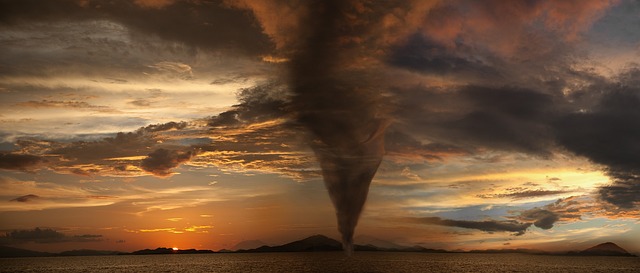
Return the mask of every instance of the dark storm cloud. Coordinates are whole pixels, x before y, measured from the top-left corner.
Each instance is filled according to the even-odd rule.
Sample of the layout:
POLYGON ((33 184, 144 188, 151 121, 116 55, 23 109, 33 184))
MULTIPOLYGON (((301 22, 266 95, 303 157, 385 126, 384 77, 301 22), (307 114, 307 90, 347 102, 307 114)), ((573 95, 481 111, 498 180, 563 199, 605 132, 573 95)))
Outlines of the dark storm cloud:
POLYGON ((429 39, 423 35, 419 34, 414 34, 408 39, 406 43, 399 45, 392 49, 388 57, 387 62, 391 65, 422 73, 440 75, 449 75, 454 74, 458 77, 492 78, 496 81, 502 77, 492 64, 487 64, 486 61, 465 56, 457 56, 461 53, 455 53, 443 45, 429 39))
POLYGON ((396 120, 399 122, 391 126, 390 131, 399 131, 417 140, 417 145, 427 142, 453 146, 471 153, 486 149, 525 153, 549 158, 558 150, 553 122, 572 109, 571 102, 562 93, 568 88, 575 89, 577 81, 583 86, 603 83, 604 77, 571 68, 581 56, 575 49, 571 37, 588 28, 589 24, 612 4, 601 1, 585 1, 584 5, 566 6, 553 1, 466 2, 447 2, 443 1, 429 9, 422 25, 424 29, 416 31, 392 47, 385 61, 392 66, 427 75, 448 79, 452 82, 440 87, 434 86, 397 87, 393 90, 396 120), (570 12, 573 16, 567 17, 566 12, 570 12))
POLYGON ((19 244, 32 242, 37 243, 52 243, 75 242, 93 242, 102 240, 102 235, 94 235, 90 234, 70 236, 52 229, 44 228, 36 228, 32 230, 16 230, 8 232, 3 236, 0 237, 0 244, 19 244))
MULTIPOLYGON (((599 190, 600 199, 624 208, 631 208, 640 201, 639 168, 637 157, 640 122, 638 68, 633 68, 610 80, 591 71, 572 68, 576 61, 584 58, 573 47, 574 38, 614 4, 606 1, 586 1, 581 5, 564 6, 552 1, 469 3, 474 9, 465 13, 459 6, 443 3, 430 10, 424 25, 426 30, 412 35, 402 43, 393 47, 386 61, 393 66, 428 75, 451 75, 460 85, 439 88, 429 87, 402 88, 396 91, 398 124, 391 128, 404 132, 413 138, 458 146, 470 151, 482 148, 525 153, 547 157, 565 149, 604 166, 614 183, 599 190), (549 31, 545 31, 533 21, 545 21, 549 31), (489 31, 477 31, 489 24, 489 31), (539 18, 540 14, 547 14, 546 18, 539 18), (491 38, 493 43, 482 43, 491 38)), ((514 198, 553 194, 557 192, 528 191, 510 194, 514 198)), ((599 25, 607 25, 615 15, 611 14, 599 25)))
POLYGON ((0 0, 0 22, 7 24, 19 23, 32 20, 62 20, 65 13, 68 14, 68 18, 79 19, 87 19, 91 13, 82 14, 82 8, 79 4, 79 1, 71 0, 44 1, 30 0, 20 1, 8 0, 0 0))
POLYGON ((182 163, 189 161, 192 157, 196 155, 196 152, 192 150, 187 151, 171 150, 161 148, 156 150, 149 154, 146 158, 142 160, 141 164, 141 168, 146 171, 158 176, 162 177, 169 176, 173 174, 171 170, 176 167, 182 163))
POLYGON ((40 196, 32 194, 28 194, 28 195, 21 196, 10 200, 10 201, 17 202, 22 202, 24 203, 33 201, 35 199, 39 199, 40 197, 40 196))
POLYGON ((637 205, 640 201, 640 175, 630 173, 626 171, 622 173, 608 173, 614 178, 614 182, 610 185, 602 187, 599 189, 598 193, 601 199, 605 201, 625 209, 630 209, 637 205))
MULTIPOLYGON (((612 185, 601 187, 598 193, 601 199, 622 208, 633 208, 640 201, 640 166, 637 159, 640 150, 636 140, 640 138, 640 95, 639 68, 631 66, 627 71, 609 79, 583 71, 565 70, 561 78, 541 84, 522 83, 529 86, 541 86, 541 88, 526 88, 514 86, 465 85, 441 88, 426 87, 400 88, 393 91, 398 107, 396 113, 399 123, 392 126, 391 131, 399 131, 411 138, 457 146, 471 153, 481 147, 496 150, 519 152, 548 157, 559 151, 569 151, 604 166, 607 173, 612 179, 612 185), (565 96, 560 90, 572 90, 565 96), (580 82, 579 87, 574 84, 580 82)), ((521 198, 561 193, 554 191, 527 191, 499 196, 521 198)), ((414 140, 413 147, 419 147, 422 143, 414 140)))
POLYGON ((286 111, 290 104, 290 94, 286 87, 282 84, 277 82, 269 82, 249 88, 242 89, 236 94, 240 104, 234 105, 231 109, 211 118, 208 123, 211 127, 237 127, 278 118, 287 118, 291 115, 286 111))
POLYGON ((556 100, 553 96, 532 90, 509 86, 499 87, 473 86, 463 86, 450 90, 442 90, 417 87, 406 89, 396 90, 399 108, 396 112, 400 122, 397 128, 410 134, 435 141, 464 148, 482 147, 502 150, 524 152, 541 155, 549 155, 553 144, 553 131, 549 125, 555 116, 556 100))
POLYGON ((640 152, 640 146, 637 145, 640 138, 640 86, 613 86, 614 90, 605 90, 606 94, 600 101, 599 105, 592 109, 586 109, 582 112, 574 113, 565 116, 556 123, 559 141, 567 148, 579 155, 585 156, 598 163, 610 166, 614 172, 620 170, 640 170, 640 163, 637 159, 640 152))
POLYGON ((577 99, 595 97, 597 103, 592 107, 578 110, 563 116, 554 123, 557 134, 558 142, 575 154, 587 157, 594 162, 606 166, 608 175, 612 178, 614 184, 600 188, 600 197, 605 201, 623 208, 630 208, 640 201, 640 162, 638 158, 640 147, 638 140, 640 136, 640 80, 640 69, 635 68, 620 76, 618 80, 607 85, 594 86, 592 90, 586 90, 576 95, 577 99))
POLYGON ((26 154, 6 153, 0 153, 0 169, 12 170, 27 171, 32 171, 40 165, 46 162, 46 160, 39 156, 26 154))
POLYGON ((177 41, 207 49, 224 49, 252 54, 263 54, 269 51, 273 46, 268 37, 262 33, 258 23, 250 14, 241 10, 226 7, 222 1, 177 1, 161 8, 155 8, 143 5, 137 5, 132 1, 119 0, 113 1, 91 0, 86 1, 64 0, 47 1, 29 0, 20 1, 2 0, 0 4, 0 23, 9 24, 20 24, 32 22, 53 22, 95 20, 110 20, 121 23, 140 33, 156 35, 165 39, 177 41))
POLYGON ((478 221, 444 219, 439 217, 422 217, 420 218, 407 218, 411 222, 425 224, 455 227, 471 229, 475 229, 488 232, 513 232, 517 235, 523 235, 527 229, 531 226, 531 223, 523 223, 511 220, 503 221, 492 220, 478 221))
POLYGON ((478 144, 501 149, 519 150, 535 154, 544 154, 548 152, 550 130, 546 126, 548 112, 553 105, 549 96, 531 90, 507 87, 497 89, 471 86, 461 90, 461 96, 470 102, 473 110, 459 119, 444 123, 442 128, 449 131, 448 135, 463 138, 470 136, 466 139, 478 144))
POLYGON ((140 131, 151 132, 157 132, 173 130, 177 130, 184 129, 189 124, 186 122, 167 122, 169 123, 159 124, 154 124, 146 126, 140 129, 140 131))
POLYGON ((524 211, 520 215, 519 219, 522 221, 532 222, 534 226, 544 229, 551 229, 554 223, 561 219, 556 213, 551 211, 543 209, 535 208, 533 209, 524 211))
POLYGON ((396 130, 392 127, 387 132, 385 136, 385 143, 386 157, 398 161, 411 160, 409 161, 422 160, 427 161, 442 160, 449 156, 470 154, 472 152, 452 144, 438 143, 433 143, 423 144, 418 140, 404 132, 396 130))
MULTIPOLYGON (((424 139, 458 147, 472 152, 480 148, 519 152, 548 157, 559 151, 566 150, 604 166, 607 173, 612 179, 613 184, 601 188, 599 192, 601 199, 620 207, 631 208, 640 200, 640 166, 637 159, 640 149, 637 144, 640 137, 640 87, 638 69, 632 69, 610 80, 583 73, 576 73, 572 77, 585 81, 585 85, 567 96, 525 88, 509 87, 465 86, 443 90, 435 88, 415 87, 395 91, 399 107, 396 113, 400 122, 391 128, 417 139, 424 139)), ((528 191, 501 196, 520 198, 560 193, 554 192, 528 191)), ((569 87, 568 81, 560 84, 569 87)), ((419 141, 413 144, 419 148, 419 141)))

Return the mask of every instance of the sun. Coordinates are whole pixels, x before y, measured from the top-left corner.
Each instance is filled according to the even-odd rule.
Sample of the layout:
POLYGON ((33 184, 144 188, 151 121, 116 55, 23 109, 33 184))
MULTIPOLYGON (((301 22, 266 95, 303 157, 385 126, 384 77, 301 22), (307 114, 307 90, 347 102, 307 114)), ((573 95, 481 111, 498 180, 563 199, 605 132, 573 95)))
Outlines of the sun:
POLYGON ((172 249, 173 251, 177 251, 180 249, 176 247, 173 247, 172 249))

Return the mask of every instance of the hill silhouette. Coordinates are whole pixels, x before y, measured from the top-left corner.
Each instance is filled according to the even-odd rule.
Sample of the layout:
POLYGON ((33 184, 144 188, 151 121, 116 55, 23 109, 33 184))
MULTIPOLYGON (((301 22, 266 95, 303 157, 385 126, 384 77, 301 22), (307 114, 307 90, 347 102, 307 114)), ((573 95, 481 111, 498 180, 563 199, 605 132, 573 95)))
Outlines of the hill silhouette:
POLYGON ((55 255, 53 253, 43 252, 34 251, 6 246, 0 246, 0 257, 6 258, 19 257, 46 257, 55 255))
POLYGON ((355 238, 355 240, 356 244, 363 245, 369 245, 382 249, 400 249, 407 248, 407 246, 400 245, 393 242, 388 241, 380 239, 375 237, 364 235, 360 235, 355 238))
POLYGON ((245 250, 241 250, 237 252, 301 252, 324 251, 338 251, 342 250, 342 244, 336 240, 330 238, 323 235, 315 235, 310 237, 282 245, 278 246, 263 246, 253 249, 245 250))
POLYGON ((577 255, 590 256, 635 256, 624 249, 620 247, 614 243, 610 242, 606 242, 584 250, 577 253, 577 255))
POLYGON ((246 240, 248 241, 244 241, 240 242, 230 249, 232 250, 251 249, 252 249, 267 245, 267 244, 262 241, 258 240, 246 240))

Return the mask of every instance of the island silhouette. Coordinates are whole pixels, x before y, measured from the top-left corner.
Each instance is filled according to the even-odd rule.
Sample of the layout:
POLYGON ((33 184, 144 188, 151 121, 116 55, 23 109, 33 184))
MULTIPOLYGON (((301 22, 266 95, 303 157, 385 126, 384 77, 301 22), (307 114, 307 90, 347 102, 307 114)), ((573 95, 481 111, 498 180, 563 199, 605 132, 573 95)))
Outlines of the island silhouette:
MULTIPOLYGON (((208 250, 186 249, 177 250, 165 247, 161 247, 154 249, 146 249, 129 252, 94 250, 89 250, 85 249, 66 251, 58 253, 41 252, 6 246, 0 246, 0 258, 25 257, 81 256, 116 255, 147 255, 170 254, 204 254, 227 253, 254 253, 277 252, 312 252, 335 251, 343 251, 342 243, 336 240, 323 235, 314 235, 306 238, 281 245, 273 246, 264 245, 255 248, 231 250, 223 249, 218 251, 208 250)), ((383 243, 386 241, 378 240, 375 242, 384 242, 379 244, 354 245, 354 251, 404 252, 443 253, 521 253, 543 255, 586 256, 611 256, 638 257, 612 242, 607 242, 579 251, 553 252, 531 249, 496 249, 461 251, 451 251, 440 249, 431 249, 420 246, 407 246, 393 245, 393 247, 385 247, 380 245, 390 245, 383 243)))

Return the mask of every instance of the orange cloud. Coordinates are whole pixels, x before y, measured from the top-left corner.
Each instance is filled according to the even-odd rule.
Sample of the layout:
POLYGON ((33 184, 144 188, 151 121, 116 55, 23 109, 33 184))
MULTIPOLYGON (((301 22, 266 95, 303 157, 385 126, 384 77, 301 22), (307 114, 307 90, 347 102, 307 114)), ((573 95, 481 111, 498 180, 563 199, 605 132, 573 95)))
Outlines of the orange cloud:
POLYGON ((269 36, 275 44, 277 49, 282 49, 293 44, 296 38, 293 34, 297 32, 300 16, 305 12, 306 6, 302 4, 291 1, 255 0, 225 0, 224 2, 227 6, 242 9, 250 10, 259 21, 265 34, 269 36))
MULTIPOLYGON (((341 9, 345 14, 339 22, 332 22, 340 25, 338 33, 333 33, 334 37, 330 46, 340 48, 341 56, 334 56, 335 59, 348 59, 342 62, 350 67, 359 67, 373 63, 372 57, 382 55, 388 46, 416 31, 426 12, 437 4, 440 0, 387 1, 383 3, 367 0, 341 1, 341 9)), ((289 54, 309 45, 301 43, 308 34, 310 21, 308 19, 316 6, 304 1, 250 0, 225 0, 224 3, 229 7, 250 10, 259 22, 264 32, 275 44, 280 54, 289 54)), ((277 56, 266 60, 285 60, 288 58, 281 56, 277 56)))
POLYGON ((429 10, 424 18, 414 17, 418 20, 423 20, 423 33, 430 38, 450 47, 455 47, 459 38, 465 43, 483 46, 496 53, 506 57, 511 57, 523 48, 530 50, 526 45, 533 40, 542 40, 538 42, 551 42, 544 40, 544 34, 540 35, 540 31, 550 31, 566 41, 572 41, 578 38, 580 33, 587 30, 606 10, 618 2, 614 0, 560 1, 501 1, 497 0, 485 1, 473 1, 459 0, 457 1, 443 1, 438 5, 429 10), (540 29, 538 23, 542 23, 544 29, 540 29))
POLYGON ((208 233, 208 230, 214 228, 213 226, 207 225, 202 225, 198 226, 190 226, 183 228, 172 228, 174 227, 166 228, 158 228, 146 229, 130 230, 126 230, 126 231, 134 233, 142 233, 163 232, 167 232, 171 233, 180 234, 187 232, 204 233, 208 233))
MULTIPOLYGON (((544 54, 549 48, 537 46, 534 53, 530 43, 553 43, 556 35, 566 42, 576 41, 581 33, 587 30, 607 9, 616 4, 619 0, 520 1, 502 1, 498 0, 480 1, 459 0, 447 1, 439 0, 387 1, 383 4, 365 0, 354 0, 344 2, 345 19, 339 23, 344 24, 333 46, 341 47, 349 59, 343 61, 353 67, 363 63, 372 64, 376 56, 382 56, 389 47, 400 43, 413 34, 420 33, 452 49, 458 47, 461 40, 464 45, 484 48, 503 57, 527 54, 544 54), (358 51, 347 50, 352 47, 356 47, 358 51)), ((287 54, 304 45, 298 43, 305 34, 305 19, 308 15, 310 6, 303 2, 292 1, 246 0, 224 0, 228 7, 250 10, 259 22, 265 34, 270 37, 278 49, 287 54)), ((338 60, 345 56, 335 56, 338 60)), ((281 55, 277 59, 284 59, 281 55)))
POLYGON ((418 1, 406 2, 404 6, 399 4, 382 18, 382 24, 377 36, 384 37, 381 42, 388 45, 401 41, 411 34, 418 32, 452 49, 456 48, 460 42, 466 45, 480 46, 505 57, 511 57, 521 49, 532 50, 526 43, 533 40, 537 42, 553 42, 543 33, 547 31, 553 33, 566 41, 573 41, 578 38, 580 33, 587 30, 607 9, 617 3, 617 0, 557 1, 501 1, 497 0, 483 1, 455 0, 451 1, 418 1))

